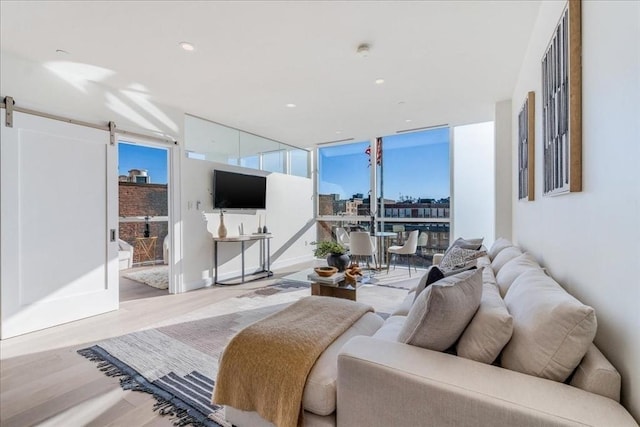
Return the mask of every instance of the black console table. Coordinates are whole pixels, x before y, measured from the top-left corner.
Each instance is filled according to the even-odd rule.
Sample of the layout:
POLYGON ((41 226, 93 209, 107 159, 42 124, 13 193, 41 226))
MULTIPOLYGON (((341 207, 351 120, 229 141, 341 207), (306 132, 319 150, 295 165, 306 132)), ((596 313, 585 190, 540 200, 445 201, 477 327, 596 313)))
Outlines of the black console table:
POLYGON ((256 276, 249 280, 256 280, 274 275, 270 270, 270 240, 273 236, 269 233, 264 234, 258 234, 234 236, 222 238, 218 237, 214 237, 214 284, 223 285, 231 285, 245 283, 245 250, 246 242, 256 241, 260 241, 261 261, 261 269, 253 273, 252 276, 256 276), (224 283, 218 282, 218 247, 219 243, 233 243, 238 241, 241 246, 241 258, 242 262, 241 273, 241 279, 239 283, 224 283))

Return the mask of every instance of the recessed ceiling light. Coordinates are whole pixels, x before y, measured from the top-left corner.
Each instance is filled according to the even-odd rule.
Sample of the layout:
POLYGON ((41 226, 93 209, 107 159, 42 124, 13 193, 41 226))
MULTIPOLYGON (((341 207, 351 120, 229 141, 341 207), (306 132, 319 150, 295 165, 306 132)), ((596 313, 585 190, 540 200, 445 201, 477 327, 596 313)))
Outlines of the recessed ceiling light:
POLYGON ((407 119, 404 121, 408 123, 411 122, 413 121, 410 119, 407 119))
POLYGON ((189 42, 183 41, 184 42, 180 42, 179 45, 183 50, 188 51, 193 51, 195 50, 195 46, 189 42))
POLYGON ((343 133, 342 132, 341 130, 338 130, 334 133, 339 134, 343 133))
POLYGON ((69 52, 62 49, 56 49, 56 53, 59 54, 64 55, 68 55, 69 53, 69 52))
POLYGON ((384 83, 385 81, 384 79, 378 78, 380 79, 376 79, 375 82, 375 83, 379 85, 384 83))
POLYGON ((360 56, 362 57, 366 57, 368 56, 370 51, 370 46, 364 42, 357 47, 356 53, 360 56))
POLYGON ((296 106, 296 104, 290 103, 286 104, 286 107, 291 108, 295 108, 296 106))

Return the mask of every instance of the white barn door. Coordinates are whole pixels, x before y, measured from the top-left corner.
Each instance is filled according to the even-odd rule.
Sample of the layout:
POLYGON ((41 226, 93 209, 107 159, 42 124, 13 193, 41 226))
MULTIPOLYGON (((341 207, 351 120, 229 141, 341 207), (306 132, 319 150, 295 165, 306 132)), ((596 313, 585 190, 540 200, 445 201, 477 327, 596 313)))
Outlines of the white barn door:
POLYGON ((14 112, 12 128, 5 127, 4 110, 1 115, 0 185, 0 278, 1 322, 0 335, 3 339, 118 309, 118 241, 112 241, 112 230, 117 234, 117 145, 110 145, 109 132, 21 113, 14 112))

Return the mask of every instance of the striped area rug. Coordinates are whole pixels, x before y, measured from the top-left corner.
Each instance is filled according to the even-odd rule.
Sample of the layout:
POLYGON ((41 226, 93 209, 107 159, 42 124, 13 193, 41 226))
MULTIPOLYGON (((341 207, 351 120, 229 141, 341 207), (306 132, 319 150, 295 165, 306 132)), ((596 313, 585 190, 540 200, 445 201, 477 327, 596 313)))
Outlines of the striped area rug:
MULTIPOLYGON (((146 392, 153 395, 157 402, 153 408, 161 414, 173 417, 175 425, 181 426, 192 425, 196 426, 231 427, 224 419, 223 408, 210 403, 217 373, 218 360, 230 339, 243 328, 301 298, 310 295, 309 284, 284 280, 278 284, 258 289, 243 295, 216 303, 173 319, 167 319, 152 328, 102 341, 91 347, 78 350, 79 354, 97 363, 99 369, 109 376, 119 377, 122 389, 146 392)), ((407 292, 405 286, 397 287, 370 285, 358 289, 358 300, 371 305, 380 313, 387 313, 401 302, 407 292)))

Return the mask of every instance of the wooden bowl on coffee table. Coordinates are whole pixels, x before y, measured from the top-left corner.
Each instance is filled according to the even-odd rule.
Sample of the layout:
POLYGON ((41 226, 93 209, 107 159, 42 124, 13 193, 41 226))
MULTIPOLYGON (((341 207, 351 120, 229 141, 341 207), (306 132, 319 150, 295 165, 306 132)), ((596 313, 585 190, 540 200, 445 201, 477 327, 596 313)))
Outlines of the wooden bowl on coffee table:
POLYGON ((318 276, 325 277, 329 277, 338 272, 338 269, 335 267, 326 266, 328 267, 318 267, 314 268, 314 270, 318 276))

